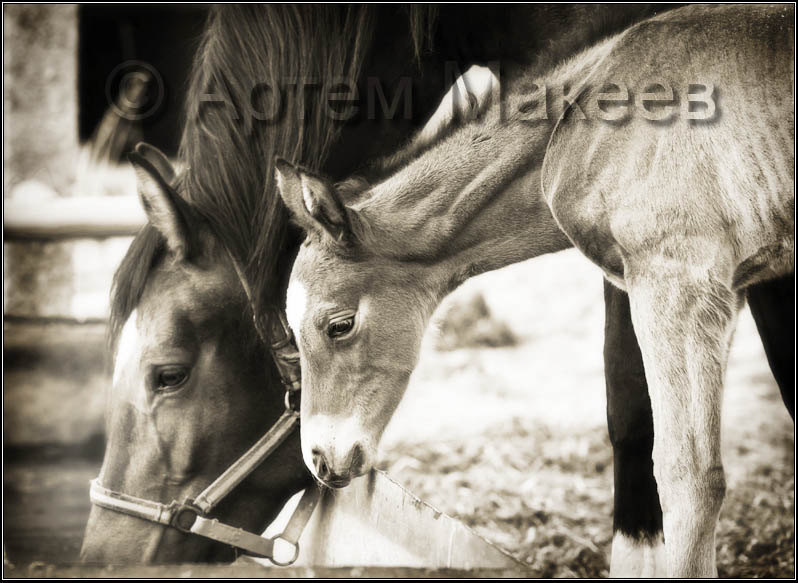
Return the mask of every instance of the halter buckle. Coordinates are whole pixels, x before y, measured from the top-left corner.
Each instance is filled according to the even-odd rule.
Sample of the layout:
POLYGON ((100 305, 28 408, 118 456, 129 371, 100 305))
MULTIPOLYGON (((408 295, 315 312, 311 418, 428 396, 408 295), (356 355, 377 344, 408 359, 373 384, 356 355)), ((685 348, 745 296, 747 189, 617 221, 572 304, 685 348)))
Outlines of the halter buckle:
POLYGON ((193 500, 188 499, 181 504, 177 504, 172 516, 171 525, 178 530, 185 533, 191 533, 191 529, 199 516, 203 516, 203 511, 193 504, 193 500))
POLYGON ((282 535, 278 535, 272 538, 273 545, 272 556, 267 558, 275 565, 282 567, 286 567, 292 565, 297 559, 299 555, 299 543, 286 540, 282 535), (277 558, 277 555, 282 553, 277 549, 285 549, 284 544, 291 545, 293 549, 291 557, 286 560, 281 560, 277 558))
POLYGON ((286 410, 293 411, 298 413, 300 410, 300 404, 301 392, 298 390, 289 390, 291 389, 285 391, 284 402, 286 410))

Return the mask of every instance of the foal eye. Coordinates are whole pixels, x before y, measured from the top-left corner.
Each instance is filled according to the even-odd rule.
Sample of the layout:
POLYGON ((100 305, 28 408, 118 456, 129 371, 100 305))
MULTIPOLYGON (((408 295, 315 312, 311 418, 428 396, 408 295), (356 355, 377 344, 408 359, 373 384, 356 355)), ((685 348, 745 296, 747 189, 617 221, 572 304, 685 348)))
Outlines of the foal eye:
POLYGON ((331 322, 328 327, 327 333, 330 338, 338 338, 345 335, 351 331, 354 325, 354 315, 346 318, 341 319, 331 322))
POLYGON ((183 385, 189 377, 189 370, 185 367, 176 367, 178 366, 161 369, 157 374, 157 383, 156 390, 163 391, 173 390, 183 385))

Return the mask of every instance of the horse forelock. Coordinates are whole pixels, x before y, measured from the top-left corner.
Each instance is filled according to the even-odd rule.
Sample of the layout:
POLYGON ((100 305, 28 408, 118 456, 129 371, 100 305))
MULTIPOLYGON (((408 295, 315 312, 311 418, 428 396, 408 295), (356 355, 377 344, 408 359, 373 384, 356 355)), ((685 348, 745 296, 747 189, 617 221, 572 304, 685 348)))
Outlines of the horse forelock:
MULTIPOLYGON (((155 228, 147 224, 134 239, 115 274, 112 285, 109 324, 107 330, 107 341, 110 355, 116 360, 122 331, 133 312, 140 307, 147 285, 155 285, 155 272, 181 270, 180 266, 165 260, 167 254, 165 239, 155 228)), ((207 278, 203 275, 200 280, 204 285, 190 285, 191 293, 195 300, 195 309, 222 313, 218 306, 241 305, 233 310, 239 313, 244 310, 244 322, 252 322, 252 307, 246 299, 245 290, 229 265, 229 257, 217 239, 203 230, 193 233, 193 248, 201 252, 201 256, 188 258, 193 270, 207 271, 207 278), (218 278, 213 278, 211 274, 218 273, 219 268, 227 269, 228 274, 220 285, 218 278)), ((178 292, 179 282, 185 281, 185 274, 176 273, 171 277, 158 279, 160 288, 152 294, 157 298, 160 293, 178 292)), ((254 326, 245 326, 241 333, 247 335, 247 345, 257 354, 262 353, 264 348, 254 326)), ((156 309, 168 309, 169 302, 157 302, 156 309)))

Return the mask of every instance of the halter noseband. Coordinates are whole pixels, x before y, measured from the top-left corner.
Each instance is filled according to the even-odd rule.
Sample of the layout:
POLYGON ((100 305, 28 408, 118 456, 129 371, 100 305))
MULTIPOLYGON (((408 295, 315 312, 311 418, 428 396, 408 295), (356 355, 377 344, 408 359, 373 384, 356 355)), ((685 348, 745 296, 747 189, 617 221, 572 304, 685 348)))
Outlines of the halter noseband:
MULTIPOLYGON (((298 352, 283 312, 279 312, 274 320, 271 336, 270 350, 285 390, 285 410, 270 429, 248 450, 234 462, 212 483, 195 498, 165 504, 114 491, 103 487, 97 478, 90 482, 90 498, 93 505, 194 534, 241 549, 251 554, 268 559, 277 566, 286 566, 295 562, 299 553, 298 541, 320 498, 321 491, 313 485, 307 487, 283 532, 271 538, 266 538, 208 517, 213 508, 266 459, 299 426, 299 399, 301 387, 301 375, 298 352), (292 546, 292 556, 286 560, 275 559, 275 542, 284 541, 292 546)), ((253 307, 252 294, 239 264, 232 255, 228 252, 249 302, 253 307)), ((265 341, 263 332, 255 321, 259 336, 265 341)))

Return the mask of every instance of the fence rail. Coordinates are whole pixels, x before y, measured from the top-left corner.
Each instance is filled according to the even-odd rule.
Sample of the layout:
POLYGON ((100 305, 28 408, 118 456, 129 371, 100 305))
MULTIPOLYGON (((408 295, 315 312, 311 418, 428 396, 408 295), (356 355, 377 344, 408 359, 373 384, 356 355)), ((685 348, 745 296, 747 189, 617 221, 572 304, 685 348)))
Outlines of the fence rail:
POLYGON ((98 238, 135 235, 146 222, 146 216, 136 196, 83 196, 85 197, 57 198, 31 201, 10 199, 4 201, 4 240, 41 239, 98 238))

